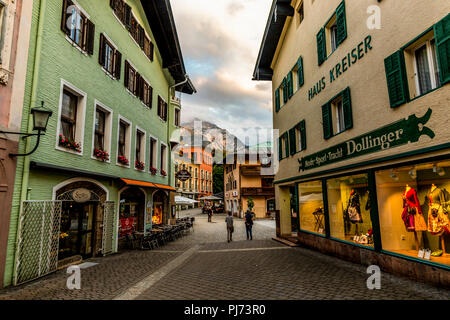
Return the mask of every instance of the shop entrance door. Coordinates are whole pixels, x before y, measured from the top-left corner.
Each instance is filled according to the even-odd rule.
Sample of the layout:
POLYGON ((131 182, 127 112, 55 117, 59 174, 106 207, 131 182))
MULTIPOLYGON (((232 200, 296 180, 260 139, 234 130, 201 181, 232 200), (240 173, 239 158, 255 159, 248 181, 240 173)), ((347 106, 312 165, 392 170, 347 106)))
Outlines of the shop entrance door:
POLYGON ((298 232, 299 221, 298 210, 298 201, 297 188, 293 187, 290 187, 290 202, 291 222, 291 229, 292 233, 294 233, 298 232))
POLYGON ((76 255, 80 255, 84 258, 92 257, 94 244, 95 218, 97 203, 88 203, 80 204, 73 202, 64 202, 61 219, 61 230, 58 259, 61 260, 76 255))

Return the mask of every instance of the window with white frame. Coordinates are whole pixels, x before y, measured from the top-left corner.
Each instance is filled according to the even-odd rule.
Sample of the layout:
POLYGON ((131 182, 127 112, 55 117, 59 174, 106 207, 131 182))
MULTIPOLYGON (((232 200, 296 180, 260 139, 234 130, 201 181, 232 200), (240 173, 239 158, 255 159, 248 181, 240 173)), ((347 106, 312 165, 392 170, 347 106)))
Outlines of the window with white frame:
POLYGON ((342 133, 345 129, 345 120, 342 95, 337 98, 331 102, 333 119, 333 127, 335 130, 334 134, 342 133))
POLYGON ((139 129, 136 130, 135 161, 135 168, 142 171, 145 169, 145 151, 146 135, 144 131, 139 129))
MULTIPOLYGON (((5 6, 0 0, 0 45, 3 43, 3 26, 4 16, 6 9, 5 11, 5 6)), ((2 49, 2 47, 0 46, 0 52, 2 49)))
POLYGON ((160 170, 162 175, 164 176, 166 175, 167 167, 167 147, 165 144, 161 143, 160 150, 160 170))
POLYGON ((118 141, 117 164, 129 167, 130 155, 131 130, 131 126, 130 122, 124 119, 119 117, 118 140, 118 141))
POLYGON ((99 160, 104 161, 109 161, 111 141, 111 133, 112 111, 104 107, 97 104, 95 109, 94 128, 93 151, 93 157, 99 160))
POLYGON ((85 114, 86 94, 66 82, 62 81, 59 113, 58 132, 58 136, 57 149, 81 154, 83 149, 84 128, 85 114))
POLYGON ((181 115, 180 109, 176 108, 174 110, 174 125, 178 127, 180 126, 180 113, 181 115))
POLYGON ((416 88, 418 95, 424 94, 440 86, 440 79, 439 70, 437 65, 436 50, 435 39, 431 39, 426 41, 418 48, 414 51, 414 61, 416 84, 416 88))
POLYGON ((100 35, 99 58, 99 63, 107 73, 116 79, 120 79, 121 71, 121 61, 122 55, 107 37, 102 33, 100 35))
POLYGON ((157 167, 157 161, 156 163, 157 155, 157 139, 156 139, 152 137, 150 139, 149 147, 150 151, 149 156, 149 165, 151 169, 156 169, 157 167))

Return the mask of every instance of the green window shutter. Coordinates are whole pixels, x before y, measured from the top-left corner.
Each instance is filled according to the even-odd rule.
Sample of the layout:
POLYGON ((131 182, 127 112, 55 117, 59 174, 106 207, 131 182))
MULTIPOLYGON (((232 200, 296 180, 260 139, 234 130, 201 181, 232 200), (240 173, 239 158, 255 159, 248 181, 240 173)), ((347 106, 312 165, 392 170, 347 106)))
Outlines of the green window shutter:
POLYGON ((336 11, 336 15, 337 35, 337 48, 347 37, 347 29, 346 18, 345 1, 342 1, 342 2, 338 7, 336 11))
POLYGON ((386 73, 389 96, 390 104, 392 108, 397 107, 407 102, 408 91, 407 87, 406 68, 405 68, 403 52, 400 50, 385 59, 385 69, 386 73))
POLYGON ((283 136, 281 136, 281 138, 280 136, 278 140, 279 146, 278 150, 279 156, 279 160, 280 162, 283 158, 282 151, 282 140, 283 136))
POLYGON ((277 113, 280 109, 280 90, 278 87, 275 91, 275 109, 277 113))
POLYGON ((290 99, 293 95, 293 73, 294 72, 290 71, 287 77, 288 91, 288 96, 290 99))
POLYGON ((345 130, 350 129, 353 127, 352 107, 351 100, 350 88, 346 88, 343 92, 343 102, 344 118, 345 130))
POLYGON ((304 84, 304 75, 303 64, 303 60, 300 56, 297 62, 298 70, 298 88, 302 87, 304 84))
POLYGON ((323 63, 326 59, 326 47, 325 30, 326 29, 322 28, 317 35, 317 44, 318 60, 318 64, 319 66, 323 64, 323 63))
POLYGON ((285 132, 283 136, 284 136, 285 146, 285 157, 287 158, 289 155, 289 139, 288 132, 285 132))
POLYGON ((296 139, 296 131, 295 127, 289 130, 289 137, 290 151, 290 155, 294 155, 297 151, 296 144, 297 144, 296 139))
POLYGON ((445 18, 440 21, 434 26, 434 30, 436 42, 436 46, 437 58, 439 67, 441 84, 443 85, 450 82, 450 13, 445 18))
POLYGON ((306 150, 306 124, 305 120, 302 120, 299 124, 299 129, 301 137, 301 149, 300 151, 306 150))
POLYGON ((287 80, 286 76, 283 80, 283 102, 286 103, 287 103, 288 99, 288 91, 287 80))
POLYGON ((324 139, 328 139, 332 137, 333 132, 331 108, 331 104, 329 101, 328 103, 322 106, 323 125, 324 139))

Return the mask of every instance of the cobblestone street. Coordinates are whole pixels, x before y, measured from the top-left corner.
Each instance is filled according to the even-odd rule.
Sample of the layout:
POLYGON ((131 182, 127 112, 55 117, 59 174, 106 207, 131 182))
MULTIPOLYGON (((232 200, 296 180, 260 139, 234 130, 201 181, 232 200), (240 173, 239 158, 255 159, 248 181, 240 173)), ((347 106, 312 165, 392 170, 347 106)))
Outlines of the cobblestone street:
POLYGON ((235 230, 233 243, 226 243, 225 215, 214 215, 212 223, 208 223, 205 215, 200 215, 198 210, 190 210, 188 214, 196 216, 194 231, 189 235, 156 250, 148 251, 126 251, 107 257, 87 260, 98 264, 81 270, 81 290, 67 290, 66 285, 67 275, 64 270, 27 284, 21 286, 0 291, 0 300, 13 299, 106 299, 217 300, 230 299, 234 300, 285 299, 293 300, 300 299, 450 299, 450 292, 385 274, 382 275, 381 290, 368 290, 366 286, 367 275, 365 267, 353 264, 306 249, 288 247, 271 239, 275 234, 274 220, 257 221, 254 227, 254 241, 246 241, 244 222, 235 218, 235 230))

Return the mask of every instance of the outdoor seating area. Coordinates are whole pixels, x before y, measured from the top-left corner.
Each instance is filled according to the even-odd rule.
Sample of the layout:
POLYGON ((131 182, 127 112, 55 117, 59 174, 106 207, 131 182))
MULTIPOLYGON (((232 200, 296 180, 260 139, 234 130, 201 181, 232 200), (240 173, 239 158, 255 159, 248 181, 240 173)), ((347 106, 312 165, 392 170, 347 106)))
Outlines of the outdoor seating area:
POLYGON ((165 224, 154 225, 151 231, 144 234, 143 232, 135 232, 131 233, 126 236, 127 248, 135 250, 151 250, 159 248, 167 244, 168 243, 179 239, 193 231, 195 218, 193 217, 185 217, 183 218, 176 219, 176 224, 172 225, 163 225, 165 224))

